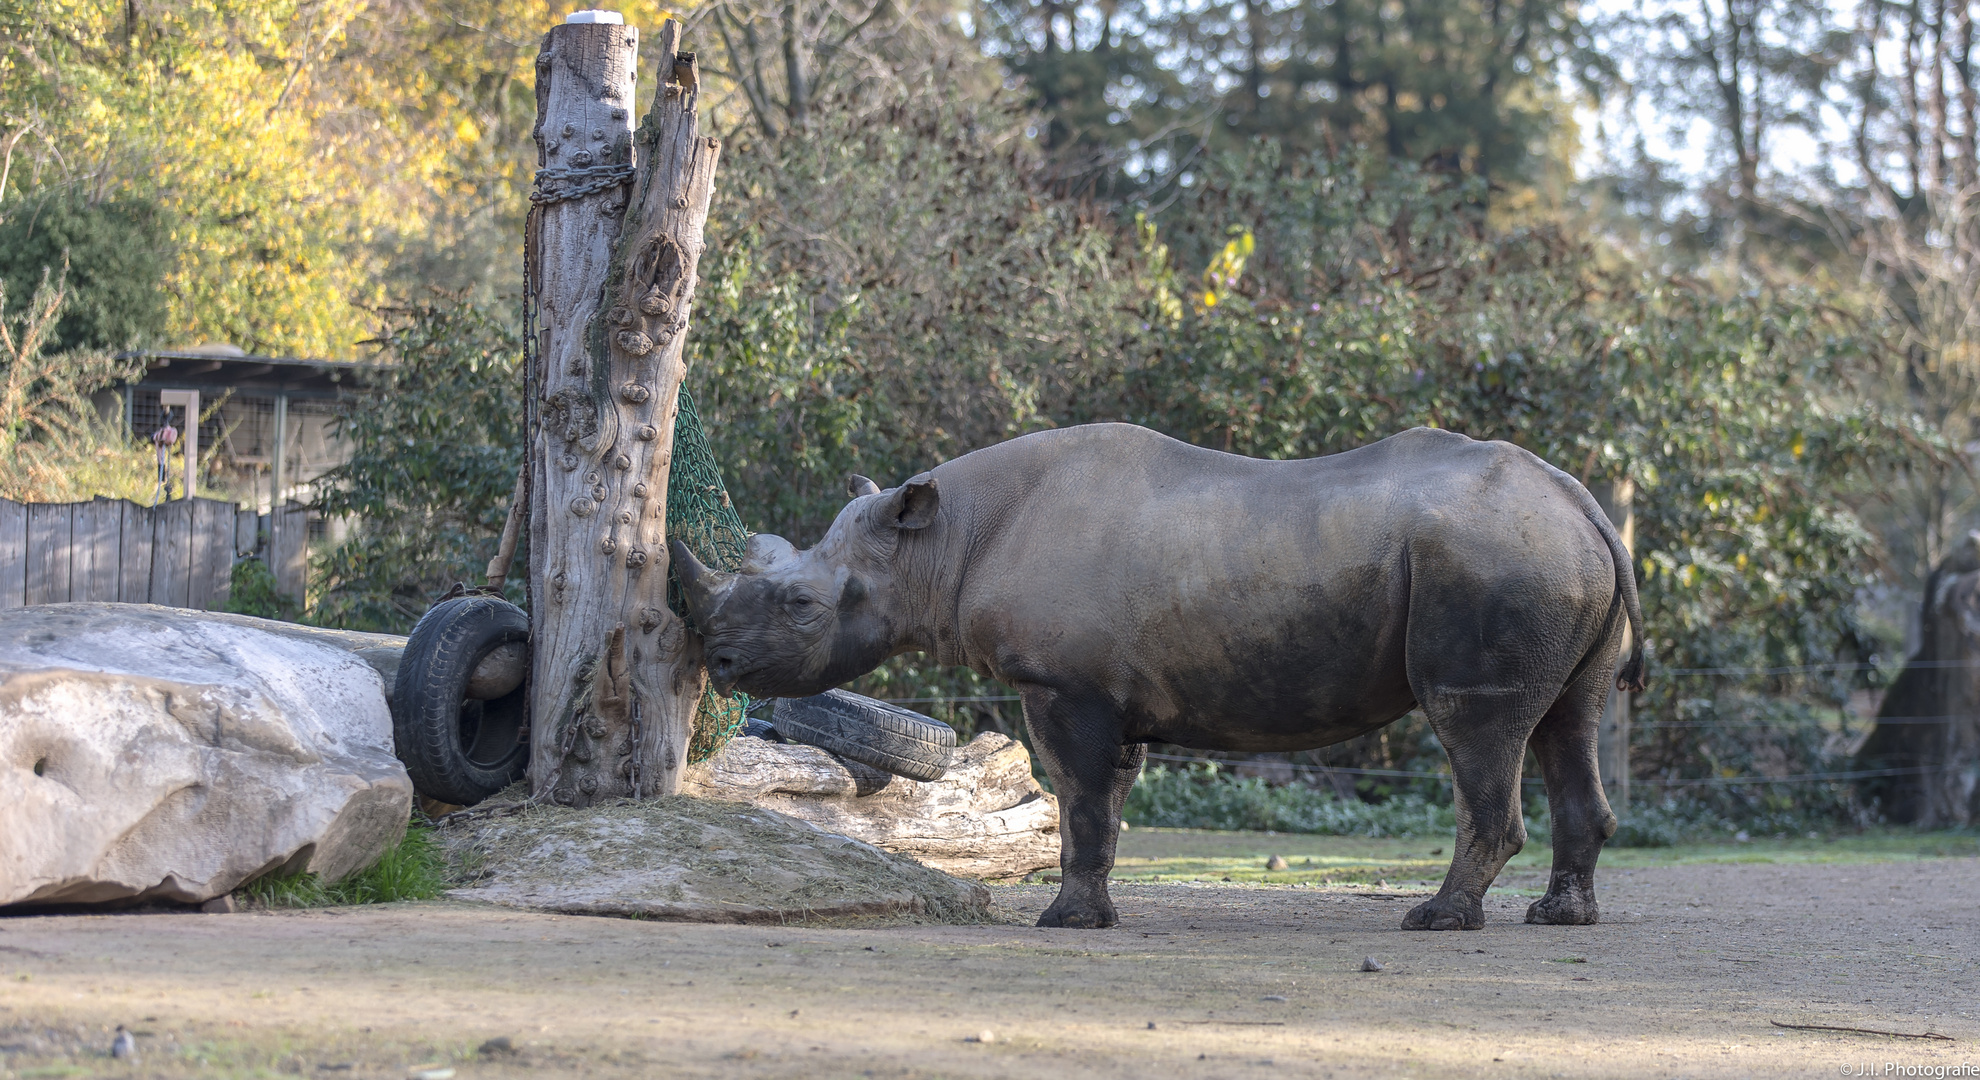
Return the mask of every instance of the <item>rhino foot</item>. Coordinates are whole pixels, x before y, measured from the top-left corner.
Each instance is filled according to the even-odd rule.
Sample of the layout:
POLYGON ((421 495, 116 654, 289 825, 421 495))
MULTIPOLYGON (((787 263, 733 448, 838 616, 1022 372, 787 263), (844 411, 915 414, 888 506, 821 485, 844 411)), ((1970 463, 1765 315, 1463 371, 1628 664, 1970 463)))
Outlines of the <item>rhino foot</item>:
POLYGON ((1097 903, 1070 901, 1062 894, 1039 918, 1036 925, 1040 927, 1052 927, 1098 929, 1113 927, 1117 922, 1117 912, 1113 905, 1104 899, 1097 903))
POLYGON ((1553 925, 1592 925, 1599 921, 1598 905, 1592 888, 1577 881, 1557 878, 1549 892, 1529 906, 1525 921, 1530 924, 1553 925))
POLYGON ((1482 930, 1484 920, 1481 903, 1477 900, 1462 896, 1439 896, 1416 906, 1407 913, 1402 924, 1403 930, 1482 930))

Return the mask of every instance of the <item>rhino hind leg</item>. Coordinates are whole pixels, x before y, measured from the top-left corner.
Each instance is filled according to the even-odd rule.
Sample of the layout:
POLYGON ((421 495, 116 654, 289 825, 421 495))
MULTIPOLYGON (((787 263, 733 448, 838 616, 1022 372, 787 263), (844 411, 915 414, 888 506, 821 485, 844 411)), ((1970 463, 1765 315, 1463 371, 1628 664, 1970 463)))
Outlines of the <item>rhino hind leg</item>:
POLYGON ((1437 895, 1408 911, 1401 926, 1406 930, 1476 930, 1484 927, 1483 896, 1506 862, 1524 847, 1525 831, 1520 799, 1520 778, 1527 738, 1543 705, 1532 704, 1526 694, 1488 692, 1440 696, 1424 702, 1426 713, 1452 764, 1457 833, 1451 866, 1437 895))
POLYGON ((1597 756, 1597 732, 1612 683, 1613 654, 1602 655, 1566 689, 1533 732, 1530 742, 1545 778, 1552 821, 1553 863, 1547 893, 1527 909, 1528 924, 1587 925, 1599 921, 1593 871, 1605 841, 1615 833, 1617 822, 1601 786, 1597 756))
POLYGON ((1118 916, 1109 894, 1108 879, 1114 864, 1122 807, 1145 762, 1146 745, 1121 745, 1119 723, 1109 707, 1084 706, 1053 690, 1030 686, 1022 688, 1025 719, 1035 748, 1059 799, 1061 844, 1061 886, 1058 895, 1037 921, 1038 926, 1099 929, 1115 926, 1118 916))

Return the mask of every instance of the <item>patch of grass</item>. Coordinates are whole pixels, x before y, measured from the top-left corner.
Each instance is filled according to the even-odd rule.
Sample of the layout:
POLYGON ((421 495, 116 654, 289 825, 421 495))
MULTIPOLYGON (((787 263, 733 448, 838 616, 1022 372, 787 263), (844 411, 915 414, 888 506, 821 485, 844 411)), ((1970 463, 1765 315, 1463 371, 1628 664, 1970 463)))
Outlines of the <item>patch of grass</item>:
MULTIPOLYGON (((1227 832, 1135 827, 1121 834, 1114 877, 1123 881, 1157 882, 1196 881, 1253 884, 1366 885, 1384 881, 1392 889, 1412 889, 1441 880, 1449 863, 1450 836, 1414 840, 1256 832, 1227 832), (1275 854, 1288 860, 1285 870, 1266 870, 1266 861, 1275 854)), ((1980 857, 1980 835, 1973 832, 1923 832, 1905 828, 1880 828, 1842 835, 1681 844, 1648 848, 1605 849, 1600 859, 1601 870, 1708 864, 1875 864, 1953 857, 1980 857)), ((1507 874, 1544 875, 1553 857, 1541 831, 1508 863, 1507 874)), ((1511 878, 1501 877, 1500 886, 1511 889, 1511 878)))
POLYGON ((371 866, 334 883, 324 883, 317 874, 309 873, 257 879, 240 890, 250 901, 271 908, 295 908, 370 904, 438 898, 448 886, 445 856, 431 830, 412 825, 400 843, 388 851, 371 866))

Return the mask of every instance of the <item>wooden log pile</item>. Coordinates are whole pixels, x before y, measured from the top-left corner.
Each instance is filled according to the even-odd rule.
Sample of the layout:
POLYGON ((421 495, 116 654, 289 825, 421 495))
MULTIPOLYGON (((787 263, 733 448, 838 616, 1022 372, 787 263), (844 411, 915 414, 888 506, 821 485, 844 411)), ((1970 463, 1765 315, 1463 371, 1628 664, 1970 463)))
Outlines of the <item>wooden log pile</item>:
POLYGON ((732 740, 710 760, 685 769, 680 793, 697 797, 752 803, 810 823, 825 831, 851 837, 954 875, 984 879, 1008 878, 1059 865, 1058 808, 1054 796, 1043 791, 1032 775, 1030 757, 1019 742, 995 733, 983 733, 958 750, 950 771, 941 781, 919 782, 851 767, 820 748, 747 737, 732 740))

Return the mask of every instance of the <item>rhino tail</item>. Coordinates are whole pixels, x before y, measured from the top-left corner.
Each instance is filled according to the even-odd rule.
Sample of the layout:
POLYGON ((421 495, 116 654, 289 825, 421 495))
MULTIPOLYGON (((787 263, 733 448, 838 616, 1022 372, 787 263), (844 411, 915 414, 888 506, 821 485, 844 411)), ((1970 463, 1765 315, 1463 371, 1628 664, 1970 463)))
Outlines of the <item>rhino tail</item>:
POLYGON ((1608 545, 1616 574, 1616 583, 1631 633, 1631 652, 1617 674, 1616 689, 1629 692, 1640 692, 1646 687, 1646 653, 1643 619, 1632 556, 1624 545, 1604 510, 1583 484, 1559 469, 1547 464, 1557 480, 1567 489, 1608 545))

